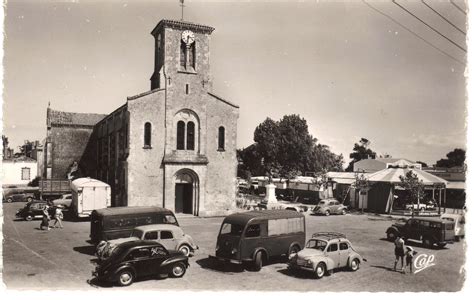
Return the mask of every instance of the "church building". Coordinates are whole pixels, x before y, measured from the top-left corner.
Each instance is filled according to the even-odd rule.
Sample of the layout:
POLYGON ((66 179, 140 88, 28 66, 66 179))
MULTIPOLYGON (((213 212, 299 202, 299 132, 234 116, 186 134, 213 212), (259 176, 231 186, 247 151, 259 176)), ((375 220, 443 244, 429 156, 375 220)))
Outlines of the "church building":
POLYGON ((96 123, 91 133, 82 157, 87 158, 87 163, 80 161, 79 166, 86 165, 88 170, 84 174, 106 182, 112 187, 112 206, 146 206, 151 205, 165 207, 175 212, 202 216, 223 215, 234 203, 236 188, 235 182, 237 171, 236 144, 238 112, 239 107, 213 93, 210 66, 210 38, 214 28, 183 21, 161 20, 151 33, 154 37, 155 49, 154 71, 150 79, 150 90, 127 98, 126 103, 96 123), (96 159, 90 160, 92 154, 96 159))

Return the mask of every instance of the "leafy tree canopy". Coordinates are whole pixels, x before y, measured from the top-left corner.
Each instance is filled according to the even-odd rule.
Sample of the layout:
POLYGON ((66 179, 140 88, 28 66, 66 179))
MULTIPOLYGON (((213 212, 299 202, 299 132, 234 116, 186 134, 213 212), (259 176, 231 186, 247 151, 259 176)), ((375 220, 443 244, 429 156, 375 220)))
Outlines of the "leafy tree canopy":
POLYGON ((352 159, 345 171, 352 172, 354 171, 354 163, 359 161, 363 159, 371 158, 375 158, 377 156, 376 152, 372 151, 369 147, 370 146, 370 142, 369 140, 365 138, 361 138, 359 142, 354 144, 353 151, 350 155, 349 157, 352 159))
POLYGON ((465 150, 458 148, 457 148, 450 152, 446 155, 447 159, 442 159, 437 161, 436 164, 437 167, 443 167, 447 168, 456 167, 463 167, 464 165, 466 154, 465 150))
POLYGON ((317 143, 317 139, 312 137, 309 133, 306 120, 297 115, 286 115, 281 120, 277 121, 268 118, 258 125, 254 133, 254 144, 244 149, 238 151, 238 156, 241 163, 239 166, 239 173, 243 175, 247 171, 254 175, 270 174, 274 176, 279 176, 289 178, 305 174, 305 172, 318 172, 330 170, 338 171, 342 171, 343 155, 336 155, 330 151, 328 146, 317 143))

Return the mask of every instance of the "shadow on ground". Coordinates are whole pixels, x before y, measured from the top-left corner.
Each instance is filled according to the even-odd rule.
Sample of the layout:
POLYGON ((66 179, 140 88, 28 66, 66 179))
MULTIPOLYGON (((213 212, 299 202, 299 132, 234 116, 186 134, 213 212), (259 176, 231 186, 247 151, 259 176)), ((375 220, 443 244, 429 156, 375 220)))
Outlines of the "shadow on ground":
POLYGON ((83 246, 73 247, 73 250, 82 254, 90 255, 91 256, 95 256, 95 246, 91 245, 86 245, 88 246, 83 246))

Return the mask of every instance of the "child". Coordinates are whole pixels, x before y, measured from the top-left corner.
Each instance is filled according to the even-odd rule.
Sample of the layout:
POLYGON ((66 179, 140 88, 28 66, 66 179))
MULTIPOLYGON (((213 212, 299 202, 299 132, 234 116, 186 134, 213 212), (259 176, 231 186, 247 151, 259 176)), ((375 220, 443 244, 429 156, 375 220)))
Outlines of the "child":
POLYGON ((54 217, 55 221, 53 225, 54 228, 57 228, 56 224, 60 223, 59 224, 59 227, 62 228, 63 228, 62 223, 63 215, 61 207, 63 207, 58 205, 55 211, 54 217))
POLYGON ((407 269, 409 266, 410 270, 410 273, 413 273, 413 260, 414 256, 418 253, 410 246, 407 246, 406 249, 406 265, 407 269))

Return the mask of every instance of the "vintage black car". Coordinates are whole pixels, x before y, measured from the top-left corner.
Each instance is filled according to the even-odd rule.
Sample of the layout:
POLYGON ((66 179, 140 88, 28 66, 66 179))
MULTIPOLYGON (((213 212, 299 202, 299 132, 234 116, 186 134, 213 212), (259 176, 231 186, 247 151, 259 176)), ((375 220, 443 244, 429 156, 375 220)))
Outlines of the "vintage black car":
POLYGON ((133 283, 137 278, 141 277, 157 275, 168 275, 178 278, 184 275, 189 264, 188 257, 178 251, 168 251, 162 244, 152 241, 137 240, 123 243, 117 246, 109 257, 98 265, 93 273, 94 277, 101 281, 113 282, 117 283, 121 286, 127 286, 133 283))
POLYGON ((454 232, 454 222, 432 217, 415 217, 405 221, 400 221, 392 225, 386 230, 387 238, 388 240, 392 241, 399 236, 408 239, 421 241, 425 247, 431 247, 435 244, 441 248, 445 247, 447 243, 452 243, 455 237, 454 232))
MULTIPOLYGON (((46 206, 47 206, 47 202, 46 201, 38 200, 33 200, 33 201, 26 204, 23 208, 19 209, 16 213, 16 217, 19 218, 25 219, 26 221, 30 221, 34 219, 35 218, 41 218, 43 215, 43 211, 46 206)), ((51 206, 49 211, 48 211, 51 217, 54 213, 54 211, 52 207, 51 206)))

